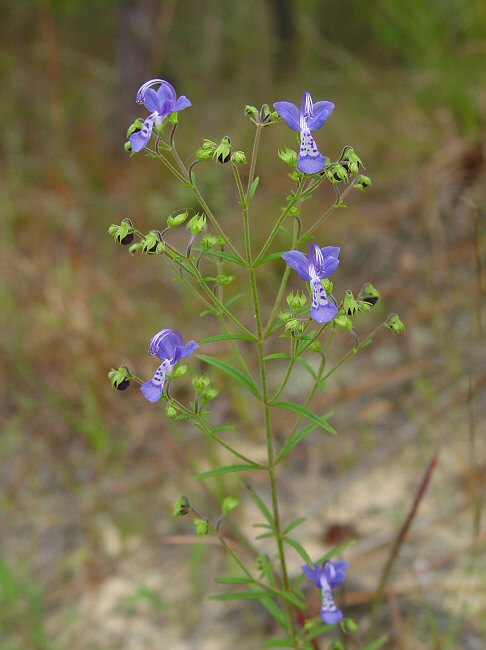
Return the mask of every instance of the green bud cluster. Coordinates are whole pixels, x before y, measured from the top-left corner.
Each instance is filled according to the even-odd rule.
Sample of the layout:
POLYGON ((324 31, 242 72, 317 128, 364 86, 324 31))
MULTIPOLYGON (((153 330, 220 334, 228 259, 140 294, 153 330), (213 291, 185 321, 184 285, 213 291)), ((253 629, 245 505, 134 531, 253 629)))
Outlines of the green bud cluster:
POLYGON ((167 226, 172 229, 177 227, 183 224, 187 219, 189 215, 188 211, 184 211, 184 212, 178 214, 174 216, 169 216, 167 220, 167 226))
POLYGON ((230 284, 234 281, 235 277, 234 275, 228 275, 221 273, 216 276, 216 281, 217 285, 222 286, 226 286, 230 284))
POLYGON ((237 508, 239 504, 239 498, 236 496, 228 496, 223 500, 222 505, 222 511, 224 515, 228 514, 237 508))
POLYGON ((394 334, 402 334, 405 330, 405 326, 403 322, 400 318, 397 313, 393 313, 389 315, 389 316, 385 324, 388 329, 394 334))
POLYGON ((358 174, 359 168, 363 165, 361 160, 352 147, 348 146, 344 150, 342 154, 340 162, 344 168, 348 171, 351 176, 355 176, 358 174))
POLYGON ((202 519, 197 518, 193 521, 196 533, 199 536, 204 536, 208 534, 209 530, 209 523, 207 519, 206 518, 202 519))
POLYGON ((148 254, 162 254, 165 249, 165 244, 162 240, 160 231, 153 230, 148 233, 145 237, 142 246, 142 252, 148 254))
POLYGON ((209 251, 212 248, 218 244, 219 240, 216 236, 212 235, 207 235, 202 238, 200 243, 201 249, 205 252, 209 251))
POLYGON ((287 303, 292 311, 297 311, 305 305, 307 301, 307 296, 302 291, 301 293, 297 292, 295 295, 293 291, 286 297, 287 303))
POLYGON ((197 150, 196 155, 198 160, 206 160, 212 158, 214 152, 217 147, 217 143, 211 140, 205 139, 203 143, 201 148, 197 150))
POLYGON ((132 221, 128 218, 124 218, 119 225, 117 224, 112 224, 108 229, 109 234, 121 245, 130 245, 133 241, 135 232, 132 221))
POLYGON ((267 104, 263 104, 261 108, 257 109, 255 106, 249 105, 245 105, 245 115, 249 117, 254 124, 264 126, 268 126, 277 122, 280 120, 280 117, 276 111, 272 111, 267 104))
POLYGON ((348 172, 342 164, 338 163, 335 163, 328 166, 325 172, 328 179, 334 184, 348 181, 348 172))
POLYGON ((187 364, 180 364, 180 363, 173 369, 171 377, 173 378, 177 378, 183 376, 187 373, 188 368, 187 364))
POLYGON ((108 374, 108 377, 113 387, 114 388, 120 391, 126 390, 129 386, 130 382, 133 377, 130 372, 126 366, 122 366, 116 370, 112 368, 108 374))
POLYGON ((197 236, 205 229, 206 225, 206 215, 198 213, 192 217, 189 222, 187 227, 190 229, 193 236, 197 236))
POLYGON ((175 503, 173 507, 172 515, 175 517, 184 516, 188 514, 191 510, 191 507, 188 498, 182 495, 175 503))
POLYGON ((358 296, 358 300, 368 303, 373 306, 377 303, 381 296, 378 290, 370 283, 365 283, 361 289, 358 296))
POLYGON ((290 334, 296 337, 298 337, 302 335, 304 331, 304 323, 297 318, 291 318, 286 321, 285 326, 285 333, 290 334))
POLYGON ((230 161, 231 155, 231 140, 229 136, 224 136, 220 143, 216 148, 213 153, 213 158, 215 158, 221 163, 226 163, 230 161))
POLYGON ((219 394, 219 389, 212 386, 210 380, 208 376, 204 374, 205 375, 197 375, 192 378, 192 383, 196 393, 200 401, 205 402, 211 401, 213 399, 219 394))
POLYGON ((232 162, 236 164, 246 164, 247 161, 245 153, 242 151, 237 151, 232 153, 231 158, 232 162))
POLYGON ((359 175, 354 185, 354 187, 363 191, 365 190, 372 185, 372 181, 370 177, 368 176, 363 175, 359 175))
POLYGON ((279 149, 278 154, 279 158, 285 163, 289 165, 290 167, 295 168, 297 164, 298 160, 298 153, 293 150, 287 147, 283 149, 279 149))
POLYGON ((170 419, 175 419, 178 417, 179 413, 178 409, 172 404, 169 404, 165 409, 167 417, 170 419))

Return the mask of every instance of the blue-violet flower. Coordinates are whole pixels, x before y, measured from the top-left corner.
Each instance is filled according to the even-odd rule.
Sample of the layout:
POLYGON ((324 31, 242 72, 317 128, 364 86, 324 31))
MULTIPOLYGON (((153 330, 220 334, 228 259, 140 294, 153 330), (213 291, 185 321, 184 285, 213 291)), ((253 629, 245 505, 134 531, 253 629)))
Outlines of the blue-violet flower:
POLYGON ((161 79, 152 79, 143 84, 138 91, 136 98, 137 103, 144 105, 152 113, 146 118, 140 131, 133 133, 130 137, 130 143, 134 151, 138 152, 144 148, 150 139, 154 124, 157 128, 161 127, 163 122, 171 113, 178 112, 192 105, 189 99, 184 96, 177 98, 176 91, 170 83, 161 79), (151 87, 159 83, 160 85, 157 91, 151 87))
POLYGON ((334 624, 339 622, 343 617, 343 613, 336 605, 331 590, 342 585, 345 579, 348 562, 340 561, 324 561, 320 567, 317 563, 313 570, 308 564, 302 567, 304 574, 309 578, 313 580, 321 591, 322 597, 321 616, 323 621, 328 624, 334 624))
POLYGON ((143 384, 140 389, 149 402, 157 402, 162 396, 164 384, 166 377, 171 374, 173 368, 181 358, 189 357, 200 345, 193 340, 185 344, 181 333, 176 330, 170 328, 161 330, 151 340, 149 348, 150 354, 157 357, 162 360, 162 364, 156 370, 153 378, 143 384))
POLYGON ((312 293, 312 300, 311 317, 316 321, 320 323, 324 323, 332 321, 336 316, 338 312, 338 308, 332 300, 327 294, 322 284, 321 279, 328 278, 335 272, 339 264, 340 247, 328 246, 321 248, 315 243, 310 246, 308 258, 301 252, 296 250, 292 250, 286 253, 282 254, 282 258, 286 261, 289 266, 297 271, 302 279, 311 283, 312 293))
POLYGON ((301 142, 297 165, 299 170, 308 174, 314 174, 320 172, 326 164, 326 158, 321 154, 313 137, 312 132, 322 127, 335 108, 334 102, 326 101, 321 101, 314 103, 309 92, 304 92, 300 109, 295 104, 285 101, 275 102, 274 107, 290 128, 301 133, 301 142))

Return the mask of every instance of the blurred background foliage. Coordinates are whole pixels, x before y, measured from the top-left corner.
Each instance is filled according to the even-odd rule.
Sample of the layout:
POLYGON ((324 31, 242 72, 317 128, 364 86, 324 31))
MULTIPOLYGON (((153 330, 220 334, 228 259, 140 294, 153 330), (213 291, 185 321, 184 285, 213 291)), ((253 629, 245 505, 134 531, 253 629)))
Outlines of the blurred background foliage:
MULTIPOLYGON (((475 434, 484 422, 484 379, 483 345, 486 71, 486 5, 481 0, 341 0, 83 0, 43 0, 23 2, 3 1, 0 27, 2 152, 0 198, 2 236, 1 271, 1 475, 2 483, 0 591, 0 650, 154 647, 159 633, 169 639, 169 618, 189 601, 194 608, 205 590, 194 574, 208 561, 206 551, 161 545, 161 536, 181 531, 169 518, 171 503, 191 482, 184 469, 189 446, 197 457, 205 448, 194 432, 171 435, 172 427, 134 391, 121 395, 112 391, 106 379, 107 369, 124 362, 144 376, 154 369, 145 351, 150 337, 162 327, 176 325, 195 338, 214 332, 214 323, 204 320, 193 326, 200 307, 182 295, 154 258, 131 258, 108 239, 107 226, 129 215, 142 231, 160 227, 172 209, 197 206, 153 161, 128 157, 123 150, 127 125, 141 112, 133 100, 141 82, 158 76, 169 80, 194 103, 182 116, 177 138, 186 157, 207 137, 217 141, 229 133, 237 149, 250 150, 253 133, 242 112, 245 105, 286 99, 298 103, 303 91, 336 102, 336 111, 318 138, 322 151, 334 159, 346 143, 355 146, 375 184, 367 196, 353 196, 322 230, 324 239, 344 248, 339 289, 358 288, 365 279, 378 283, 386 304, 375 318, 397 309, 409 327, 404 339, 382 342, 349 372, 334 393, 338 428, 347 434, 335 454, 340 471, 364 467, 385 436, 412 424, 416 455, 408 459, 412 480, 433 448, 461 440, 450 453, 464 464, 443 466, 442 500, 461 489, 472 521, 460 548, 479 548, 485 452, 475 434), (139 575, 163 565, 171 558, 192 559, 188 592, 171 604, 164 603, 160 585, 146 584, 139 575), (103 595, 117 613, 101 623, 88 605, 103 586, 115 584, 114 595, 103 595), (135 645, 141 631, 131 628, 134 611, 154 637, 135 645), (143 549, 147 556, 137 570, 124 564, 143 549), (100 637, 88 636, 98 626, 100 637)), ((452 617, 436 611, 435 604, 413 621, 397 648, 472 647, 463 633, 479 634, 467 611, 477 611, 470 603, 452 617)), ((263 239, 290 184, 275 150, 295 142, 290 131, 280 127, 267 130, 258 172, 262 178, 256 231, 263 239)), ((225 222, 238 227, 238 209, 227 170, 209 163, 200 174, 203 187, 225 222)), ((236 393, 218 398, 223 418, 236 414, 249 431, 247 444, 257 446, 259 433, 243 396, 236 393)), ((199 630, 200 618, 184 611, 186 645, 177 646, 177 633, 172 648, 203 647, 202 642, 191 640, 188 629, 199 630)), ((265 281, 270 299, 282 267, 278 263, 265 281)), ((209 509, 227 485, 205 495, 209 509)), ((457 526, 455 509, 445 517, 450 530, 457 526)), ((397 454, 411 438, 395 436, 397 454)), ((323 465, 321 481, 334 478, 328 465, 323 465)), ((331 189, 320 198, 326 205, 334 199, 331 189)), ((382 548, 374 560, 381 567, 386 556, 382 548)), ((399 500, 398 515, 408 505, 399 500)))

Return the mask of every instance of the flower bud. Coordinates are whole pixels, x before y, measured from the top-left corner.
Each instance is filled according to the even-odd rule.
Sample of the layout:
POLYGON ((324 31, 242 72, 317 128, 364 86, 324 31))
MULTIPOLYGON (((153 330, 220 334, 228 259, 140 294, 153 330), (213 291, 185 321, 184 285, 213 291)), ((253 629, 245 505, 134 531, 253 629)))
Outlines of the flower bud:
POLYGON ((235 496, 228 496, 223 500, 222 505, 222 511, 224 514, 228 514, 237 508, 239 504, 239 497, 235 496))
POLYGON ((355 298, 350 290, 347 290, 344 298, 342 304, 342 311, 349 316, 355 314, 359 308, 355 298))
POLYGON ((208 534, 209 528, 209 524, 208 520, 206 518, 202 519, 195 519, 193 523, 194 523, 195 530, 197 535, 200 536, 204 536, 208 534))
POLYGON ((336 163, 329 166, 326 170, 326 175, 329 180, 334 184, 342 182, 348 182, 348 173, 344 166, 338 163, 336 163))
POLYGON ((246 164, 246 161, 247 162, 245 153, 242 151, 236 151, 231 155, 231 159, 234 163, 239 164, 246 164))
POLYGON ((352 331, 353 325, 351 318, 345 314, 341 313, 333 320, 333 327, 340 330, 345 331, 352 331))
POLYGON ((304 324, 298 319, 294 318, 290 318, 285 325, 285 333, 290 333, 296 336, 300 336, 303 332, 304 328, 304 324))
POLYGON ((280 159, 294 169, 296 166, 298 161, 298 157, 297 152, 287 147, 278 150, 278 155, 280 159))
POLYGON ((108 377, 111 382, 113 387, 120 391, 124 391, 129 387, 132 376, 130 372, 126 366, 122 366, 118 369, 113 369, 108 373, 108 377))
POLYGON ((180 363, 173 369, 172 374, 172 378, 177 378, 183 376, 187 373, 188 367, 186 364, 180 364, 180 363))
POLYGON ((171 404, 169 404, 166 408, 166 414, 169 419, 176 419, 179 413, 176 407, 175 407, 171 404))
POLYGON ((226 163, 230 160, 231 156, 231 140, 229 136, 224 136, 219 145, 215 149, 213 154, 213 158, 217 158, 220 163, 226 163))
POLYGON ((259 112, 258 110, 255 106, 247 105, 245 107, 245 115, 249 117, 256 124, 258 124, 259 120, 259 112))
POLYGON ((128 128, 126 136, 129 139, 132 134, 141 130, 144 122, 141 118, 137 118, 128 128))
POLYGON ((319 340, 315 340, 309 345, 308 349, 315 352, 320 352, 322 349, 322 344, 319 340))
POLYGON ((389 316, 385 324, 388 329, 394 334, 400 334, 405 331, 405 327, 403 322, 400 318, 397 313, 393 313, 389 315, 389 316))
POLYGON ((197 213, 197 214, 193 216, 189 222, 187 227, 191 230, 191 233, 195 236, 199 235, 206 226, 206 215, 202 214, 197 213))
POLYGON ((361 289, 358 296, 358 300, 368 303, 373 306, 377 303, 380 298, 380 294, 376 288, 370 283, 365 283, 361 289))
POLYGON ((167 220, 167 224, 169 228, 175 228, 181 225, 187 220, 188 216, 189 216, 187 211, 186 211, 173 216, 169 216, 167 220))
POLYGON ((181 496, 176 502, 173 507, 172 516, 177 517, 187 515, 191 511, 191 507, 189 501, 186 496, 181 496))
POLYGON ((288 320, 292 318, 292 314, 289 312, 285 311, 281 311, 280 313, 279 311, 279 319, 283 321, 283 322, 287 322, 288 320))
POLYGON ((213 153, 211 150, 207 149, 199 148, 196 153, 197 159, 201 161, 209 159, 213 157, 213 153))
POLYGON ((296 311, 300 309, 305 305, 307 301, 307 296, 303 293, 296 293, 294 296, 293 290, 286 298, 287 303, 292 311, 296 311))
POLYGON ((218 244, 218 240, 219 241, 217 237, 213 235, 206 235, 206 236, 202 238, 200 243, 201 249, 205 252, 206 252, 218 244))
POLYGON ((235 277, 234 275, 218 274, 216 277, 216 281, 217 285, 224 286, 226 286, 232 283, 235 277))
POLYGON ((350 174, 354 176, 358 174, 359 169, 362 165, 362 161, 357 155, 352 147, 346 147, 344 151, 340 162, 350 174))
POLYGON ((143 242, 138 242, 136 243, 131 245, 129 249, 128 249, 130 254, 133 255, 139 252, 143 249, 143 242))
POLYGON ((197 375, 192 378, 192 383, 195 390, 199 393, 203 392, 207 388, 210 386, 210 378, 206 375, 197 375))
POLYGON ((148 233, 145 237, 142 247, 142 251, 147 254, 160 254, 164 252, 165 248, 165 243, 162 241, 160 231, 153 230, 148 233))
POLYGON ((126 152, 131 153, 133 152, 133 148, 131 143, 129 142, 131 141, 126 141, 124 145, 124 149, 126 152))
POLYGON ((359 175, 361 176, 358 176, 356 181, 354 185, 354 187, 363 191, 365 190, 372 185, 372 182, 370 177, 363 175, 359 175))
POLYGON ((127 245, 131 244, 134 238, 134 230, 132 221, 128 218, 124 218, 120 225, 114 224, 111 225, 108 230, 109 234, 121 245, 127 245))
POLYGON ((203 402, 207 402, 212 400, 216 398, 219 394, 219 389, 211 386, 201 391, 200 396, 203 402))

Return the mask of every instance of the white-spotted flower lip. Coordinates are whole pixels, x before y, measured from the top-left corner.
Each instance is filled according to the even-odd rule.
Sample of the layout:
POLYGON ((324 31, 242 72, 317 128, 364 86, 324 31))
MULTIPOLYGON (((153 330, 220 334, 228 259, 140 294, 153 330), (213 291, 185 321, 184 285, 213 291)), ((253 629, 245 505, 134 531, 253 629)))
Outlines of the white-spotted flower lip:
POLYGON ((338 308, 331 298, 327 294, 322 284, 321 280, 325 278, 329 278, 336 270, 340 262, 339 260, 340 248, 333 246, 328 246, 321 248, 316 244, 311 244, 307 258, 302 252, 296 250, 292 250, 283 254, 282 257, 291 268, 297 271, 303 280, 311 283, 312 293, 312 301, 311 316, 314 321, 321 323, 331 322, 338 315, 338 308))
POLYGON ((171 113, 178 112, 192 105, 189 99, 185 96, 177 97, 174 87, 167 81, 160 79, 153 79, 144 83, 139 89, 136 96, 137 103, 144 105, 151 113, 146 119, 143 124, 141 130, 134 133, 130 136, 130 141, 133 151, 139 152, 146 146, 150 139, 154 125, 160 129, 163 122, 171 113), (157 91, 152 87, 159 85, 157 91))
POLYGON ((162 362, 155 372, 153 377, 142 385, 140 389, 148 401, 155 402, 161 399, 166 378, 170 375, 175 365, 183 358, 190 356, 200 345, 193 340, 189 341, 185 344, 182 334, 176 330, 169 328, 160 331, 151 339, 149 350, 150 354, 159 358, 162 362))
POLYGON ((321 591, 322 599, 321 612, 321 617, 324 622, 328 624, 335 624, 344 618, 341 610, 336 606, 332 592, 333 589, 342 585, 345 579, 347 570, 349 563, 342 561, 324 561, 320 567, 317 563, 314 569, 309 564, 302 567, 304 574, 309 578, 314 581, 321 591))
POLYGON ((326 164, 326 159, 319 150, 313 137, 312 132, 322 127, 333 111, 335 107, 334 103, 327 101, 321 101, 314 103, 310 92, 305 92, 302 98, 300 109, 294 104, 286 101, 275 102, 274 107, 290 128, 301 133, 301 144, 298 159, 298 168, 305 173, 312 174, 320 172, 326 164))

